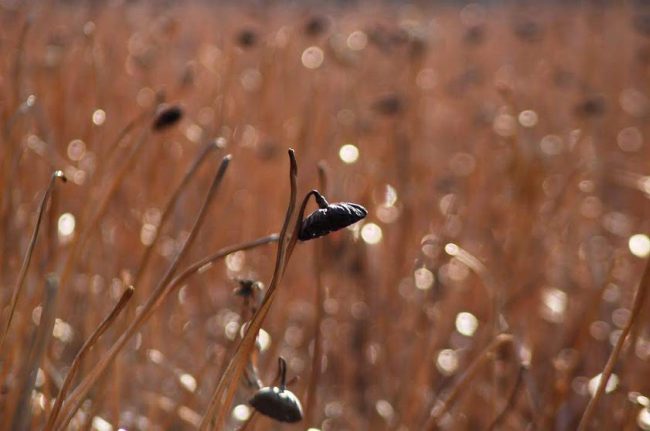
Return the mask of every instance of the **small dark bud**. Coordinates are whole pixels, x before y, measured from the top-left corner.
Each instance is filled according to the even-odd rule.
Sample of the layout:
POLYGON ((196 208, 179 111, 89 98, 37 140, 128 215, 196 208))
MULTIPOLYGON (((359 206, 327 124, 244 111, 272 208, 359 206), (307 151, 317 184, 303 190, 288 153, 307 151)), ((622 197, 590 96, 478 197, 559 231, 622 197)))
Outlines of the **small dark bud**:
POLYGON ((339 230, 359 221, 367 216, 367 211, 363 206, 353 203, 339 203, 329 204, 320 194, 316 194, 316 200, 319 205, 319 209, 315 211, 305 218, 302 222, 298 237, 301 241, 305 241, 323 236, 331 232, 339 230))
POLYGON ((313 16, 309 18, 305 24, 304 30, 305 34, 311 37, 316 37, 320 35, 326 31, 329 27, 329 23, 327 18, 322 16, 313 16))
POLYGON ((372 109, 376 112, 383 115, 388 116, 396 115, 403 110, 404 104, 402 100, 399 96, 392 94, 381 97, 372 104, 372 109))
POLYGON ((152 128, 155 131, 160 131, 168 128, 174 125, 182 119, 183 115, 182 109, 179 106, 175 105, 173 106, 167 106, 160 109, 153 123, 152 128))
POLYGON ((286 363, 283 358, 279 358, 280 382, 280 386, 273 386, 260 388, 249 401, 250 405, 254 407, 257 411, 278 421, 283 422, 292 423, 299 422, 303 416, 303 412, 301 404, 297 396, 290 391, 286 389, 286 363))
POLYGON ((597 117, 601 116, 605 113, 606 107, 606 101, 603 95, 593 95, 586 98, 576 106, 576 113, 581 116, 588 117, 597 117))
POLYGON ((239 286, 234 290, 235 295, 243 297, 249 297, 253 296, 257 292, 262 291, 262 283, 258 281, 249 279, 238 279, 239 286))
POLYGON ((236 40, 239 45, 244 48, 248 48, 252 47, 257 43, 258 37, 256 33, 252 30, 248 29, 244 29, 237 34, 236 40))

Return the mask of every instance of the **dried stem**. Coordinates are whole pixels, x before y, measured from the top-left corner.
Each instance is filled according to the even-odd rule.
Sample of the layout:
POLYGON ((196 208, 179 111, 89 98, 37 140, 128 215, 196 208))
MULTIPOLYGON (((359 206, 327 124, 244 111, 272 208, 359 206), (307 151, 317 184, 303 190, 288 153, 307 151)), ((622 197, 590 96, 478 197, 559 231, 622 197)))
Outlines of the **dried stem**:
POLYGON ((650 260, 647 260, 642 278, 635 291, 631 313, 630 317, 621 332, 600 376, 599 383, 596 391, 590 400, 583 414, 578 427, 578 431, 585 431, 587 428, 595 412, 596 407, 605 390, 607 384, 624 346, 627 339, 640 313, 646 297, 650 284, 650 260))
POLYGON ((61 278, 60 282, 63 289, 65 289, 74 267, 81 252, 92 234, 97 231, 97 226, 106 211, 111 200, 119 188, 127 174, 130 170, 145 142, 150 133, 149 129, 145 129, 142 133, 137 143, 131 149, 124 162, 114 177, 99 201, 94 207, 96 208, 92 214, 78 237, 73 241, 70 252, 67 257, 61 274, 61 278))
POLYGON ((149 261, 153 250, 160 236, 161 229, 165 224, 182 193, 210 153, 217 148, 214 142, 211 142, 204 146, 188 170, 180 183, 168 201, 163 211, 153 239, 146 248, 141 258, 134 276, 133 284, 138 286, 140 280, 149 261))
POLYGON ((64 405, 61 415, 64 419, 57 424, 57 429, 64 429, 85 398, 89 390, 106 371, 117 355, 162 301, 169 290, 168 285, 171 280, 176 269, 192 244, 205 217, 210 203, 219 188, 231 159, 229 154, 223 160, 201 207, 188 237, 165 274, 137 315, 132 323, 126 328, 118 339, 109 350, 103 360, 99 362, 76 388, 64 405))
POLYGON ((510 394, 507 401, 505 405, 499 413, 495 418, 487 429, 489 431, 493 430, 502 422, 509 410, 513 407, 515 402, 517 398, 517 395, 522 384, 524 379, 524 373, 526 372, 526 368, 524 365, 520 365, 518 368, 516 379, 510 394))
POLYGON ((278 284, 282 276, 298 233, 294 231, 294 238, 287 237, 290 222, 296 205, 297 189, 297 165, 294 153, 290 148, 289 152, 290 164, 289 176, 290 184, 290 199, 280 234, 276 257, 276 262, 273 275, 263 302, 253 317, 241 341, 237 346, 233 355, 220 379, 210 400, 208 407, 199 427, 200 430, 215 429, 220 429, 242 375, 254 346, 257 335, 272 304, 278 284), (216 413, 216 420, 212 420, 216 413))
POLYGON ((475 376, 482 366, 491 358, 494 351, 502 345, 513 342, 513 337, 508 334, 500 334, 489 344, 469 366, 463 375, 459 379, 446 396, 441 405, 435 407, 424 429, 431 431, 437 430, 439 421, 444 415, 462 392, 475 376))
POLYGON ((38 212, 36 224, 26 253, 13 291, 10 306, 10 310, 8 318, 0 338, 0 355, 2 352, 2 348, 13 318, 18 300, 25 280, 37 239, 44 213, 58 177, 64 182, 68 181, 61 171, 55 171, 52 175, 49 184, 41 201, 38 212))
POLYGON ((59 392, 45 428, 46 431, 53 429, 55 423, 59 412, 74 378, 82 362, 90 350, 115 320, 131 298, 134 292, 133 286, 129 286, 122 294, 119 300, 105 319, 99 324, 91 335, 87 339, 73 360, 68 373, 59 392))
POLYGON ((32 428, 28 421, 31 416, 31 396, 36 379, 38 369, 48 342, 51 336, 55 320, 55 315, 56 299, 59 285, 56 276, 48 275, 45 285, 45 294, 41 309, 41 313, 39 325, 34 335, 27 359, 24 363, 18 386, 18 403, 14 410, 15 414, 11 422, 7 420, 5 423, 11 423, 10 429, 15 430, 24 430, 32 428))
MULTIPOLYGON (((316 402, 316 390, 318 386, 320 375, 322 359, 322 345, 321 326, 324 314, 323 305, 325 298, 324 286, 322 282, 322 255, 323 253, 321 241, 315 241, 313 246, 314 248, 313 269, 316 280, 316 288, 315 305, 316 313, 313 340, 314 338, 314 347, 311 366, 311 371, 307 389, 305 423, 309 426, 313 423, 314 413, 316 402)), ((318 163, 319 182, 319 186, 326 195, 328 194, 327 185, 327 171, 323 162, 318 163)))

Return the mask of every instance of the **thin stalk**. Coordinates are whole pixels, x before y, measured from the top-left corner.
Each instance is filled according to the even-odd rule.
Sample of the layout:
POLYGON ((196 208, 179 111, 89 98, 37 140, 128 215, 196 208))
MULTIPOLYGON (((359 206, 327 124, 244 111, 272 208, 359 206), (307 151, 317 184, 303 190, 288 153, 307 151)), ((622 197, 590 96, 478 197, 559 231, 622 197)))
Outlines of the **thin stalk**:
MULTIPOLYGON (((309 426, 313 424, 313 420, 316 401, 316 390, 318 386, 320 376, 322 360, 322 345, 321 326, 324 314, 323 305, 325 298, 324 286, 322 280, 322 260, 323 250, 321 241, 316 241, 313 246, 314 248, 313 269, 316 280, 316 287, 315 306, 316 310, 314 334, 314 347, 311 366, 311 370, 307 389, 306 404, 305 423, 309 426)), ((319 185, 324 194, 328 195, 327 184, 327 171, 323 162, 318 163, 319 185)))
POLYGON ((67 282, 72 274, 73 269, 81 252, 92 234, 97 231, 97 226, 106 211, 111 200, 119 188, 127 174, 130 170, 145 142, 150 133, 149 129, 145 129, 137 142, 131 149, 124 162, 102 196, 99 201, 95 206, 96 209, 77 239, 73 241, 70 251, 66 259, 61 275, 60 285, 65 289, 67 282))
POLYGON ((465 372, 454 385, 440 405, 435 407, 424 428, 425 429, 431 431, 437 430, 439 421, 449 409, 462 392, 473 379, 484 364, 489 361, 494 351, 502 345, 513 342, 513 337, 508 334, 500 334, 489 344, 469 366, 465 372))
POLYGON ((237 346, 233 355, 219 381, 200 424, 199 429, 203 431, 210 429, 220 429, 249 358, 255 344, 256 337, 269 310, 275 297, 277 287, 285 269, 287 261, 298 233, 294 229, 294 238, 288 238, 288 229, 296 205, 297 189, 297 165, 294 153, 291 148, 289 152, 290 164, 289 174, 290 186, 290 199, 280 234, 276 257, 276 262, 273 275, 263 302, 253 317, 241 341, 237 346), (216 420, 213 419, 216 413, 216 420))
POLYGON ((131 298, 134 292, 133 286, 129 286, 122 294, 119 300, 105 319, 99 324, 91 335, 87 339, 73 360, 68 373, 59 392, 45 428, 46 431, 52 430, 64 400, 75 376, 81 364, 90 350, 115 320, 131 298))
MULTIPOLYGON (((244 251, 277 241, 279 237, 278 234, 273 234, 251 241, 237 244, 220 249, 214 253, 190 265, 182 271, 167 285, 165 291, 158 302, 161 303, 178 287, 194 274, 201 272, 206 268, 215 262, 229 255, 238 251, 244 251)), ((72 418, 73 413, 69 418, 65 418, 63 427, 67 426, 67 424, 72 418)), ((151 315, 151 313, 144 317, 145 323, 151 315)), ((155 311, 155 306, 152 310, 155 311)))
POLYGON ((38 214, 36 224, 16 282, 12 295, 9 315, 1 336, 0 337, 0 355, 2 352, 2 348, 13 318, 18 300, 23 287, 32 256, 37 240, 43 216, 54 187, 57 178, 64 182, 68 181, 61 171, 55 171, 52 175, 48 186, 42 199, 38 210, 38 214))
POLYGON ((497 427, 505 418, 510 409, 513 407, 515 402, 517 398, 517 395, 522 384, 524 379, 524 374, 526 370, 525 366, 521 365, 518 368, 516 379, 510 394, 507 401, 505 405, 486 430, 490 431, 495 430, 497 427))
POLYGON ((138 285, 151 257, 154 248, 160 236, 161 229, 165 224, 182 193, 203 163, 206 159, 210 152, 218 148, 214 142, 211 142, 202 148, 192 164, 168 201, 162 213, 153 239, 145 249, 144 253, 141 258, 134 276, 133 284, 138 285))
POLYGON ((596 407, 605 390, 607 384, 624 346, 627 339, 640 313, 646 297, 650 284, 650 260, 647 260, 642 278, 636 289, 634 296, 631 314, 629 319, 623 328, 600 376, 599 383, 596 391, 590 400, 583 414, 578 427, 578 431, 585 431, 594 415, 596 407))
POLYGON ((209 206, 221 184, 232 156, 228 155, 223 159, 191 229, 187 239, 163 277, 140 310, 133 321, 123 332, 104 357, 90 372, 75 389, 63 407, 61 415, 64 419, 57 423, 56 429, 64 429, 85 398, 90 389, 105 372, 128 341, 140 328, 165 297, 169 290, 167 286, 171 280, 178 266, 194 241, 205 218, 209 206))
POLYGON ((29 421, 31 417, 31 396, 34 386, 39 366, 45 352, 45 349, 52 334, 55 318, 56 299, 59 285, 56 276, 50 275, 46 278, 45 289, 45 294, 42 306, 39 325, 34 335, 27 359, 24 364, 21 374, 20 382, 18 386, 18 401, 10 430, 20 431, 30 429, 31 425, 29 421))

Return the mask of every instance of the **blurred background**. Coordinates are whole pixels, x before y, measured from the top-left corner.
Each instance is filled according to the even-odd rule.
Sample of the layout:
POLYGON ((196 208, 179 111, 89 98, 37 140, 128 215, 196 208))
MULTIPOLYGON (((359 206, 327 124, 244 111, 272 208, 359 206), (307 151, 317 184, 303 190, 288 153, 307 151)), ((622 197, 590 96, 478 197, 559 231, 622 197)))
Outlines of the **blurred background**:
MULTIPOLYGON (((3 329, 9 319, 12 297, 36 224, 39 205, 54 169, 63 170, 69 182, 55 184, 0 356, 1 429, 43 429, 75 354, 130 284, 135 287, 132 299, 80 364, 72 389, 83 379, 138 314, 186 241, 222 156, 234 157, 201 227, 175 273, 221 248, 280 232, 289 196, 287 148, 296 149, 299 199, 316 187, 332 202, 347 201, 365 205, 369 216, 349 228, 296 246, 252 357, 264 387, 275 381, 278 355, 287 359, 290 388, 302 401, 306 419, 291 426, 254 413, 247 402, 256 388, 249 368, 229 408, 224 429, 367 430, 574 430, 595 391, 604 365, 632 315, 632 300, 649 254, 650 151, 650 11, 645 2, 311 2, 5 2, 0 2, 0 239, 0 299, 3 329), (180 122, 152 131, 153 117, 170 105, 182 111, 180 122), (60 279, 53 300, 47 303, 46 276, 54 272, 60 279), (183 178, 203 151, 195 173, 182 187, 183 178), (38 336, 46 314, 51 316, 51 329, 38 336)), ((275 243, 231 253, 183 281, 128 341, 103 379, 97 380, 69 424, 68 429, 189 430, 198 428, 212 394, 264 289, 247 298, 233 292, 246 279, 269 285, 277 249, 275 243)), ((589 425, 598 430, 650 430, 650 315, 643 304, 589 425)))

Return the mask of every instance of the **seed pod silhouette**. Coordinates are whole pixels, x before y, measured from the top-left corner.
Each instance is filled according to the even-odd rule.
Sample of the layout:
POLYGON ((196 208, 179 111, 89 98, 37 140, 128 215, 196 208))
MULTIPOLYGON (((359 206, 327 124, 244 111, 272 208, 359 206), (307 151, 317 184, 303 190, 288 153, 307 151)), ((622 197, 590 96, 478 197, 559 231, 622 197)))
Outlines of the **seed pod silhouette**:
POLYGON ((286 362, 281 356, 279 359, 280 381, 280 386, 276 386, 264 387, 258 390, 253 397, 249 400, 249 404, 254 407, 257 411, 278 421, 292 423, 300 421, 303 416, 302 406, 297 396, 290 391, 286 389, 286 362))
POLYGON ((254 46, 258 40, 258 36, 256 32, 250 29, 245 29, 237 34, 236 39, 237 43, 243 48, 250 48, 254 46))
POLYGON ((152 129, 155 131, 160 131, 168 128, 176 124, 183 116, 183 112, 181 108, 176 105, 163 107, 156 116, 152 125, 152 129))
POLYGON ((238 296, 245 297, 250 297, 254 296, 257 292, 261 292, 263 289, 263 285, 260 281, 248 279, 239 279, 238 282, 239 286, 234 290, 234 294, 238 296))
POLYGON ((298 237, 301 241, 305 241, 323 236, 331 232, 339 230, 348 226, 366 217, 367 211, 363 206, 353 203, 339 203, 329 204, 325 198, 317 192, 314 192, 319 208, 304 219, 302 222, 298 237))

